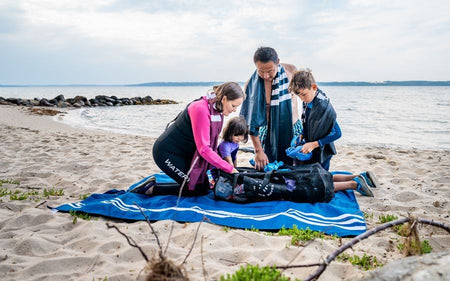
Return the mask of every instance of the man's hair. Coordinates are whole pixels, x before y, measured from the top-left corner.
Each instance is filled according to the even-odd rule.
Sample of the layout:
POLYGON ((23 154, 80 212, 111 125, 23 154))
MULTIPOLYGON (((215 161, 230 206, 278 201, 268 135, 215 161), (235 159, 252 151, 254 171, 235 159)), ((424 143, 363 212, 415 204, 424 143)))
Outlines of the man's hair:
POLYGON ((276 65, 278 62, 278 57, 277 53, 274 48, 268 47, 259 47, 256 51, 253 58, 255 64, 258 61, 263 62, 261 63, 266 63, 270 61, 274 62, 276 65))
POLYGON ((296 71, 292 74, 292 76, 288 89, 289 92, 292 92, 296 94, 298 90, 307 89, 311 89, 312 85, 317 83, 316 82, 312 74, 311 69, 306 68, 308 69, 304 70, 300 70, 296 71))
POLYGON ((230 119, 227 124, 223 132, 222 138, 226 141, 231 142, 232 142, 232 137, 234 136, 238 136, 243 135, 244 139, 241 141, 245 144, 248 140, 248 127, 246 121, 243 117, 239 116, 230 119))

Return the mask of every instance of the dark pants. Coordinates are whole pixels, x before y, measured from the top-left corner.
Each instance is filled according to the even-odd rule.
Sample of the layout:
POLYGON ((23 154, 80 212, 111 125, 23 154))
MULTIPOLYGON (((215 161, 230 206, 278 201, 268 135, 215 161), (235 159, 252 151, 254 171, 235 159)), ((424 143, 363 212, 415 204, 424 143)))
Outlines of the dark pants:
MULTIPOLYGON (((174 148, 177 146, 172 145, 169 140, 162 138, 158 138, 153 147, 153 157, 155 162, 160 169, 171 178, 177 182, 175 183, 157 183, 153 189, 153 195, 178 195, 182 184, 187 178, 187 174, 190 168, 193 155, 191 155, 185 151, 180 151, 174 148)), ((187 180, 186 181, 182 193, 183 196, 193 196, 206 194, 208 192, 209 186, 207 181, 201 184, 197 184, 195 190, 189 190, 187 186, 187 180)))

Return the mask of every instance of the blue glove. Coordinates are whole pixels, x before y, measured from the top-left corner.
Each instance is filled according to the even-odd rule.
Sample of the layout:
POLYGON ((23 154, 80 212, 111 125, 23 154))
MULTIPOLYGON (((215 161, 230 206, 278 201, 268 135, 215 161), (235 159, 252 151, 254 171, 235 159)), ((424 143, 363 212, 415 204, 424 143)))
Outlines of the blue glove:
POLYGON ((285 164, 281 161, 277 162, 277 161, 272 162, 274 163, 269 163, 264 167, 264 171, 267 172, 275 170, 279 170, 277 169, 285 164))
POLYGON ((286 150, 286 155, 289 157, 300 160, 301 161, 305 161, 311 159, 312 155, 312 152, 305 154, 301 152, 302 146, 297 146, 295 147, 290 147, 287 149, 286 150))
POLYGON ((298 136, 294 136, 290 144, 291 147, 295 147, 302 144, 303 141, 300 140, 300 135, 296 135, 298 136))
MULTIPOLYGON (((272 162, 274 163, 269 163, 264 167, 264 171, 266 172, 274 170, 279 170, 277 169, 284 165, 285 164, 281 161, 277 162, 277 161, 272 162)), ((255 162, 253 158, 249 160, 249 163, 253 166, 255 166, 255 162)))

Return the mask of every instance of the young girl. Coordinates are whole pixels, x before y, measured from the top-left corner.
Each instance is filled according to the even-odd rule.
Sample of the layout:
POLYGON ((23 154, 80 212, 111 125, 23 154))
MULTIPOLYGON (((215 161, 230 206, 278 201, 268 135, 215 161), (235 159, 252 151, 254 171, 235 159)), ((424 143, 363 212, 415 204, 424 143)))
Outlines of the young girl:
POLYGON ((246 121, 243 117, 232 117, 228 122, 223 132, 222 139, 224 140, 219 144, 218 149, 219 155, 226 161, 235 167, 237 167, 237 154, 239 147, 239 142, 247 143, 248 139, 248 129, 246 121))

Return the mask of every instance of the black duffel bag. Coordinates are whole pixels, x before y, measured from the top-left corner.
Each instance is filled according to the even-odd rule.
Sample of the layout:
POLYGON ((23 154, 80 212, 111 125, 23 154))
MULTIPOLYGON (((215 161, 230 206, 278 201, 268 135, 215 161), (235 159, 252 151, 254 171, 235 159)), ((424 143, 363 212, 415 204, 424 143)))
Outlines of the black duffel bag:
POLYGON ((231 174, 218 170, 214 188, 215 197, 222 200, 245 203, 249 202, 279 200, 286 200, 305 203, 328 202, 334 197, 334 187, 331 173, 327 171, 318 163, 298 166, 284 166, 276 170, 268 172, 261 172, 251 168, 236 168, 240 173, 231 174))

